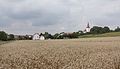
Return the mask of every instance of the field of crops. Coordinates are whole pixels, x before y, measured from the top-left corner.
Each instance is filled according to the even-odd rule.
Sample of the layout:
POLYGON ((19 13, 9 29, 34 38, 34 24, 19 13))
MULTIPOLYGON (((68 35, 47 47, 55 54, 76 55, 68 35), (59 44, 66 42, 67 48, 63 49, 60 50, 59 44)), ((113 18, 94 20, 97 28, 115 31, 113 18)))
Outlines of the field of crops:
POLYGON ((1 45, 0 46, 0 69, 120 69, 120 37, 105 37, 103 38, 87 38, 68 40, 54 40, 36 41, 16 41, 1 45))
POLYGON ((11 41, 0 41, 0 45, 5 44, 11 41))

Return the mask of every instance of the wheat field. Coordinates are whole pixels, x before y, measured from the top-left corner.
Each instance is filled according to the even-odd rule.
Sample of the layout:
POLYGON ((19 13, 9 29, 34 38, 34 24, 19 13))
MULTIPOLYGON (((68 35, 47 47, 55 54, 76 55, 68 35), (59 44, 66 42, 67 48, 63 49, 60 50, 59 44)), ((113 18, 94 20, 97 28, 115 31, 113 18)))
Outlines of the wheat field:
POLYGON ((106 37, 102 38, 84 38, 80 39, 64 40, 54 40, 36 41, 28 40, 20 41, 16 41, 1 45, 0 46, 0 69, 120 69, 120 37, 106 37))

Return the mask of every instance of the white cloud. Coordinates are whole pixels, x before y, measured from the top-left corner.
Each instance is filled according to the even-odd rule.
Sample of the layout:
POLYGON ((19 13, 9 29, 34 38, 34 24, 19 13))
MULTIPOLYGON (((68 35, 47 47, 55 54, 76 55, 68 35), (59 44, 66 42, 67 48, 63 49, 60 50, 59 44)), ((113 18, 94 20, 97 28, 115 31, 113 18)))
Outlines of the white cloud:
POLYGON ((32 33, 39 32, 43 32, 47 31, 52 33, 66 31, 64 32, 69 32, 76 31, 82 29, 82 31, 85 27, 88 21, 90 21, 91 25, 98 25, 102 26, 106 25, 112 27, 114 24, 114 27, 120 25, 120 19, 119 21, 120 15, 120 0, 0 0, 0 29, 5 30, 10 33, 25 34, 27 33, 25 32, 32 33))

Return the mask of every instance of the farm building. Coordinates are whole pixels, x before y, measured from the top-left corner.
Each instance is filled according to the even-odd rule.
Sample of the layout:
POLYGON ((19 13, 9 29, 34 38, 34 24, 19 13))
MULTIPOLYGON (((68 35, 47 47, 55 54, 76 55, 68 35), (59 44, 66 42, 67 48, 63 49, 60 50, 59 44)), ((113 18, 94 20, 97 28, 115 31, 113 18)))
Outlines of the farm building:
POLYGON ((40 37, 40 40, 45 40, 45 38, 42 34, 40 37))
POLYGON ((36 33, 34 34, 32 39, 35 40, 39 40, 40 38, 39 33, 36 33))
POLYGON ((34 34, 32 39, 35 40, 45 40, 45 37, 43 35, 39 35, 39 33, 36 33, 34 34))

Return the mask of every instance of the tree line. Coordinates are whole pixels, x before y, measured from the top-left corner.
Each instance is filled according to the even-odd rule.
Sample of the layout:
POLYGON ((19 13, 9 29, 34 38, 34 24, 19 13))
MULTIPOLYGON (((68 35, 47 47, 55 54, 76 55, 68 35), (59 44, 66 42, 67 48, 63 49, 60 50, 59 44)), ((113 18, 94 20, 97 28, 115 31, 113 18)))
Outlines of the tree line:
POLYGON ((14 40, 14 35, 12 34, 8 34, 5 32, 4 31, 0 31, 0 40, 3 41, 14 40))
POLYGON ((107 26, 103 27, 95 26, 91 28, 90 31, 91 32, 85 33, 83 32, 85 31, 80 31, 71 33, 67 33, 61 32, 63 33, 56 33, 54 36, 53 34, 54 39, 66 39, 79 38, 79 36, 91 34, 102 34, 112 32, 120 32, 120 28, 118 27, 114 30, 112 30, 108 27, 107 26))
MULTIPOLYGON (((85 31, 81 31, 70 33, 64 33, 66 32, 57 33, 53 35, 47 32, 43 33, 45 34, 41 33, 40 35, 42 35, 46 38, 44 39, 68 39, 79 38, 79 36, 90 34, 100 34, 112 32, 120 32, 120 27, 118 27, 114 30, 110 30, 110 28, 106 26, 104 27, 95 26, 91 28, 90 32, 86 33, 83 32, 85 31)), ((16 40, 15 36, 14 34, 7 34, 6 32, 2 31, 0 31, 0 40, 2 41, 15 40, 16 40)), ((17 40, 32 40, 32 35, 31 37, 28 35, 24 35, 26 36, 18 36, 18 39, 17 40)))
POLYGON ((95 27, 91 28, 90 33, 91 34, 101 34, 111 32, 120 32, 120 28, 118 27, 114 30, 110 30, 110 28, 106 26, 104 27, 93 26, 95 27))

